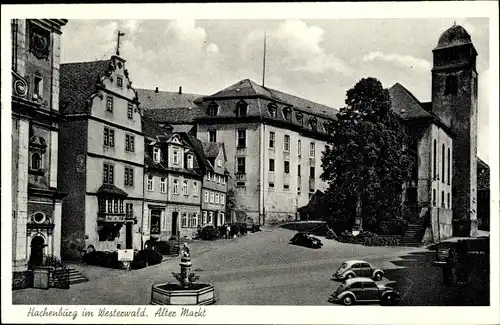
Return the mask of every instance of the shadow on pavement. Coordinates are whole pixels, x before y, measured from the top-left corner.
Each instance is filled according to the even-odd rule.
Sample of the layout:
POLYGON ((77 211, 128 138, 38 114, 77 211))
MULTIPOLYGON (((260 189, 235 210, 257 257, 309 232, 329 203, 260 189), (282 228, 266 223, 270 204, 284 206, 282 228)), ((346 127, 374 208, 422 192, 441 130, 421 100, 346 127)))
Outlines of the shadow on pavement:
POLYGON ((442 268, 437 266, 433 266, 436 254, 434 250, 430 250, 426 252, 409 253, 408 255, 400 256, 401 260, 390 261, 399 268, 384 270, 386 278, 390 280, 390 285, 401 294, 401 299, 399 305, 404 306, 486 306, 490 305, 489 298, 489 255, 468 255, 469 275, 469 282, 460 285, 455 281, 450 285, 443 284, 443 277, 442 268))

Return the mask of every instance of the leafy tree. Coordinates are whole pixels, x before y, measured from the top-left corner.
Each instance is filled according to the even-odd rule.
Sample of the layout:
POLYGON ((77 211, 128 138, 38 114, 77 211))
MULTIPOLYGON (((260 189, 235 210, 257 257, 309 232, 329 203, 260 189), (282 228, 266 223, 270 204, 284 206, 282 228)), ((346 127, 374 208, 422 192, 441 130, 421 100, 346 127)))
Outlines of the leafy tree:
POLYGON ((364 229, 377 231, 381 223, 399 220, 402 213, 402 200, 403 186, 409 179, 413 161, 412 157, 405 149, 408 139, 405 129, 399 118, 391 109, 391 102, 388 90, 375 78, 363 78, 346 94, 346 107, 341 109, 337 116, 337 120, 332 121, 330 138, 322 159, 323 173, 320 177, 330 185, 326 192, 330 205, 330 223, 341 223, 347 228, 352 227, 357 213, 362 217, 364 229))

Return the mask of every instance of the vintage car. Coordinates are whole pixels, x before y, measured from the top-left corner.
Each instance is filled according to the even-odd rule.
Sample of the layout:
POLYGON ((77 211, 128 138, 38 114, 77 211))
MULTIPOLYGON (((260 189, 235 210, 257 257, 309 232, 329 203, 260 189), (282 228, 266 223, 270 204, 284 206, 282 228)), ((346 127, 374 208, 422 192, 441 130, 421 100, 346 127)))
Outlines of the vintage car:
POLYGON ((161 263, 163 256, 155 250, 151 249, 147 249, 135 252, 134 258, 130 266, 134 269, 138 269, 161 263))
POLYGON ((371 278, 358 277, 356 278, 352 278, 345 281, 340 285, 332 295, 330 299, 331 302, 340 303, 347 305, 351 305, 355 303, 378 303, 384 305, 395 305, 400 298, 400 294, 392 288, 382 284, 377 284, 371 278))
POLYGON ((360 260, 350 260, 343 263, 340 267, 332 276, 332 281, 338 280, 342 281, 343 280, 356 277, 365 277, 372 278, 377 281, 382 280, 384 274, 383 270, 374 267, 367 262, 360 260))
POLYGON ((317 238, 305 232, 300 232, 296 234, 295 234, 293 238, 290 241, 291 244, 308 247, 311 248, 321 248, 323 245, 320 239, 317 238))

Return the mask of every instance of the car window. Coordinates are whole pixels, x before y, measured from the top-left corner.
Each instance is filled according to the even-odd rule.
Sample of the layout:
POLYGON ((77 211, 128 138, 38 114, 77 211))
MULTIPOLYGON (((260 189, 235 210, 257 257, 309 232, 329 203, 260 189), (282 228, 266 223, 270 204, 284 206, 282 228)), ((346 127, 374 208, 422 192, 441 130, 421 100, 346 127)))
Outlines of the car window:
POLYGON ((363 287, 366 288, 372 289, 373 288, 378 288, 376 284, 373 282, 363 282, 363 287))
POLYGON ((371 267, 370 264, 366 263, 360 263, 362 268, 370 268, 371 267))
POLYGON ((352 268, 360 268, 360 263, 355 263, 357 264, 353 264, 352 268))
POLYGON ((362 283, 360 282, 355 282, 357 283, 352 283, 350 287, 351 289, 355 289, 362 288, 362 283))

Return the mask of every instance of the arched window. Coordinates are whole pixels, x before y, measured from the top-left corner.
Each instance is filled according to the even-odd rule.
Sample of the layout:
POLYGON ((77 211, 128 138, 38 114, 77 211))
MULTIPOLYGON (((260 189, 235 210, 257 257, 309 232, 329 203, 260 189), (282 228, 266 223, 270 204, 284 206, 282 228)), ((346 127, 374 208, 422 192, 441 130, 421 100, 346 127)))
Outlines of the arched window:
POLYGON ((298 124, 303 125, 303 114, 301 112, 297 112, 296 115, 296 117, 298 124))
POLYGON ((453 95, 457 93, 458 85, 458 80, 457 76, 453 75, 450 75, 446 78, 445 83, 445 87, 444 94, 447 95, 453 95))
POLYGON ((313 117, 309 120, 311 128, 311 129, 315 131, 317 130, 317 119, 314 117, 313 117))
POLYGON ((41 155, 37 152, 33 152, 31 158, 31 168, 35 170, 37 170, 42 169, 42 162, 41 155))
MULTIPOLYGON (((445 183, 445 146, 446 145, 442 144, 442 155, 441 159, 442 159, 441 163, 442 167, 441 169, 442 173, 441 177, 442 183, 445 183)), ((444 201, 444 198, 443 199, 444 201)))
POLYGON ((236 116, 241 117, 243 117, 247 115, 247 111, 248 105, 245 101, 242 100, 237 103, 236 114, 236 116))
POLYGON ((434 139, 433 144, 433 178, 436 179, 437 177, 437 143, 436 139, 434 139))
POLYGON ((291 121, 291 116, 292 118, 291 111, 292 111, 290 107, 285 107, 283 110, 283 116, 286 121, 291 121))
POLYGON ((276 118, 277 116, 277 105, 274 103, 270 103, 268 106, 268 110, 271 117, 276 118))

